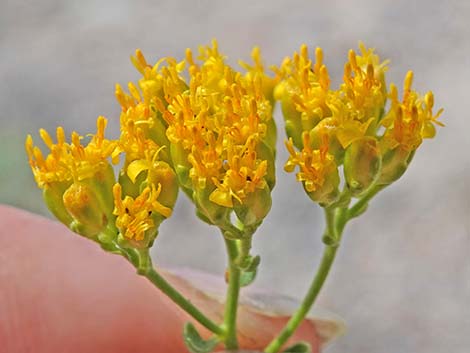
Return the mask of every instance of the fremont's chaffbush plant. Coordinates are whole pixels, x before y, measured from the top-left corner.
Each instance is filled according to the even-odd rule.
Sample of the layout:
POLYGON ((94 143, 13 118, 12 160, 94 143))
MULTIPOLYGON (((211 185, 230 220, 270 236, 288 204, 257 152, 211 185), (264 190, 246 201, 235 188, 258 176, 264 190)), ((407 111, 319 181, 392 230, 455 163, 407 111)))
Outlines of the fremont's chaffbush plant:
MULTIPOLYGON (((117 84, 115 94, 121 108, 119 140, 105 138, 106 118, 98 117, 96 134, 83 137, 74 131, 68 141, 62 127, 57 128, 55 139, 42 128, 39 133, 50 152, 45 156, 28 135, 26 149, 36 182, 43 191, 45 203, 53 214, 71 230, 98 243, 106 251, 124 256, 146 277, 214 335, 210 340, 203 340, 191 323, 185 327, 184 337, 189 349, 194 352, 209 352, 221 343, 228 349, 238 349, 236 323, 239 290, 254 281, 260 258, 251 254, 251 239, 271 208, 271 194, 275 185, 276 126, 273 116, 275 102, 280 101, 287 138, 285 143, 289 156, 283 168, 287 172, 295 172, 309 198, 323 208, 326 216, 326 227, 323 237, 325 249, 318 271, 303 301, 279 335, 265 348, 265 352, 278 352, 303 320, 322 287, 335 256, 346 223, 364 212, 371 198, 398 179, 406 170, 423 139, 434 137, 441 110, 433 114, 434 97, 431 91, 421 96, 412 89, 413 72, 407 72, 401 93, 393 83, 388 88, 385 78, 387 64, 361 43, 359 54, 350 49, 341 84, 336 90, 331 87, 329 73, 323 61, 322 49, 316 48, 313 61, 305 45, 267 74, 258 48, 252 49, 253 64, 240 63, 244 70, 240 73, 227 64, 214 41, 211 47, 201 47, 196 57, 188 48, 183 61, 167 57, 150 66, 139 49, 131 59, 141 76, 137 83, 128 83, 127 91, 117 84), (226 244, 228 259, 227 279, 228 285, 224 319, 222 323, 213 322, 162 278, 152 265, 149 252, 158 234, 159 225, 171 214, 180 189, 195 205, 196 214, 201 220, 220 229, 226 244), (115 174, 118 162, 123 167, 115 174)), ((309 347, 300 343, 285 351, 306 351, 309 347)))

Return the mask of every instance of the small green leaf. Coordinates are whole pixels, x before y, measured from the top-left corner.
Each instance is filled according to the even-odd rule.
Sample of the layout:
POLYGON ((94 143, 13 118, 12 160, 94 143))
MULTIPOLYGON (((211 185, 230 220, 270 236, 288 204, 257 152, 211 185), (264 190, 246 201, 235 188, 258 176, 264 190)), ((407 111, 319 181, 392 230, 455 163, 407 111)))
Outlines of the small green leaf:
POLYGON ((259 265, 261 260, 259 255, 256 255, 252 260, 248 268, 247 267, 247 271, 256 271, 259 265))
POLYGON ((187 347, 191 353, 207 353, 212 352, 214 348, 215 348, 219 341, 215 338, 209 339, 210 340, 205 340, 201 337, 192 323, 186 323, 184 329, 183 335, 184 337, 184 341, 187 347))
POLYGON ((305 342, 299 342, 295 344, 287 348, 287 349, 282 352, 284 353, 310 353, 311 351, 311 347, 309 343, 305 342))
POLYGON ((244 259, 240 265, 240 268, 245 271, 250 272, 256 271, 260 263, 260 257, 259 255, 253 256, 249 255, 244 259))
POLYGON ((240 276, 240 286, 244 287, 249 285, 255 280, 257 273, 257 269, 260 263, 260 256, 258 255, 254 257, 250 256, 248 261, 245 263, 240 276))
POLYGON ((247 272, 243 271, 240 276, 240 285, 241 287, 245 287, 249 285, 255 280, 257 273, 256 269, 255 271, 249 272, 247 272))

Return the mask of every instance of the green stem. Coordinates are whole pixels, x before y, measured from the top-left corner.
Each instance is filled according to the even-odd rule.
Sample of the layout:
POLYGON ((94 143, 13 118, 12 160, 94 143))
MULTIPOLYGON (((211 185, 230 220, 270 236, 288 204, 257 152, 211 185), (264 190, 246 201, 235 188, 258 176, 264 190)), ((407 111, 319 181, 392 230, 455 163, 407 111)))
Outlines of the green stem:
POLYGON ((224 329, 215 323, 207 317, 188 300, 184 297, 173 287, 160 275, 156 272, 153 267, 141 275, 144 276, 166 295, 182 309, 190 315, 203 326, 215 334, 219 336, 224 336, 226 333, 224 329))
POLYGON ((326 245, 324 251, 323 256, 317 273, 303 301, 300 306, 277 337, 265 348, 265 353, 277 353, 299 326, 309 311, 320 291, 330 270, 336 254, 337 248, 336 246, 330 246, 326 245))
POLYGON ((382 190, 385 186, 381 185, 374 185, 351 208, 343 207, 325 209, 326 223, 326 228, 323 239, 326 245, 323 254, 318 270, 302 303, 277 337, 275 337, 265 349, 264 353, 277 353, 292 335, 299 326, 307 314, 314 303, 327 277, 335 258, 338 246, 339 246, 344 228, 349 220, 359 215, 367 204, 378 192, 382 190))
MULTIPOLYGON (((327 277, 335 258, 339 242, 341 237, 341 233, 337 227, 340 214, 334 210, 325 209, 326 221, 326 228, 325 235, 336 240, 337 241, 335 245, 325 245, 323 255, 317 272, 300 306, 289 320, 278 336, 273 339, 265 349, 264 352, 269 353, 277 353, 293 334, 302 322, 310 310, 318 295, 327 277)), ((344 224, 340 229, 344 228, 344 224)))
POLYGON ((335 231, 334 233, 335 225, 335 209, 329 209, 327 208, 324 210, 325 214, 326 224, 325 235, 329 235, 331 237, 335 237, 335 231))
POLYGON ((240 287, 240 270, 235 263, 238 255, 238 250, 237 241, 224 238, 225 240, 227 250, 229 266, 228 271, 229 269, 228 279, 229 281, 227 291, 224 317, 225 339, 225 347, 230 350, 238 348, 236 325, 238 302, 240 287))
POLYGON ((244 238, 240 239, 237 243, 238 253, 237 252, 236 266, 237 264, 240 268, 241 265, 243 269, 246 269, 243 267, 246 263, 246 261, 250 254, 251 249, 252 245, 252 239, 251 235, 249 235, 244 238))
POLYGON ((365 194, 362 198, 361 198, 348 210, 347 215, 348 219, 356 217, 358 213, 378 192, 385 188, 385 186, 383 185, 375 185, 370 188, 365 194))
POLYGON ((225 330, 219 325, 215 323, 205 315, 180 293, 155 270, 152 263, 148 250, 144 251, 136 251, 136 249, 128 249, 120 247, 116 242, 115 245, 127 258, 132 265, 137 268, 137 273, 145 277, 168 297, 183 310, 195 319, 199 323, 210 331, 219 336, 225 336, 225 330), (147 266, 142 267, 143 263, 147 266))
POLYGON ((344 228, 346 224, 349 220, 349 212, 348 208, 340 208, 336 210, 334 225, 334 228, 335 236, 338 241, 338 243, 341 239, 344 228))

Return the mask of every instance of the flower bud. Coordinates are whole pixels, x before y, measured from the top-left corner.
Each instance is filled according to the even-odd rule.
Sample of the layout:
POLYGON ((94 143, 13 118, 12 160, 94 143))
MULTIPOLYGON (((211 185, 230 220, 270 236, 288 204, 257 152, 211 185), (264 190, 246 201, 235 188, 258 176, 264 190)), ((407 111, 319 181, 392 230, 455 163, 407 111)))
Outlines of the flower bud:
POLYGON ((69 182, 53 182, 44 187, 43 192, 43 198, 47 207, 58 220, 62 223, 69 227, 73 220, 73 219, 68 212, 65 207, 63 199, 63 196, 66 190, 70 187, 71 183, 69 182))
POLYGON ((266 145, 270 147, 270 149, 273 151, 274 155, 276 151, 277 135, 277 128, 275 120, 272 118, 266 122, 267 127, 266 134, 266 135, 263 141, 266 145))
POLYGON ((160 152, 160 159, 170 163, 170 159, 167 151, 169 151, 170 143, 166 135, 167 124, 166 123, 161 116, 161 113, 159 112, 155 112, 155 116, 153 120, 153 124, 148 133, 150 138, 159 146, 164 146, 168 147, 164 149, 160 152))
POLYGON ((231 213, 231 208, 225 207, 218 204, 210 200, 210 196, 216 187, 209 183, 205 188, 198 188, 194 190, 193 195, 193 200, 195 204, 197 209, 196 213, 201 220, 212 225, 224 225, 229 218, 230 211, 231 213))
POLYGON ((108 223, 107 210, 102 207, 102 203, 95 190, 88 184, 81 182, 75 182, 65 192, 63 196, 63 201, 66 209, 76 222, 72 230, 77 230, 83 235, 90 238, 94 238, 105 229, 108 223))
POLYGON ((282 82, 275 87, 274 94, 275 99, 280 101, 282 113, 285 121, 285 130, 288 138, 292 138, 295 147, 302 149, 302 132, 303 132, 301 120, 301 114, 296 108, 291 96, 287 93, 289 88, 288 88, 286 83, 282 82))
POLYGON ((263 176, 268 185, 271 191, 274 188, 276 180, 275 171, 275 151, 269 148, 266 144, 261 142, 256 147, 256 154, 258 159, 267 161, 266 175, 263 176))
POLYGON ((377 140, 372 137, 367 136, 353 142, 346 150, 344 161, 344 173, 347 186, 353 196, 358 196, 365 191, 376 181, 381 169, 381 155, 377 140))
POLYGON ((162 188, 158 198, 158 201, 164 206, 173 209, 176 202, 179 187, 176 175, 172 168, 166 163, 162 161, 159 161, 153 164, 153 168, 149 172, 148 177, 148 181, 156 185, 160 184, 162 188))
POLYGON ((388 185, 399 179, 405 172, 414 155, 414 151, 410 151, 399 147, 386 151, 382 156, 382 169, 379 177, 377 183, 379 185, 388 185))
POLYGON ((171 159, 172 159, 174 168, 180 184, 184 189, 188 190, 192 190, 192 181, 189 175, 189 171, 192 167, 188 160, 188 152, 184 150, 182 144, 178 142, 179 143, 171 143, 170 147, 171 159))
POLYGON ((129 248, 145 249, 151 246, 158 233, 158 227, 163 220, 171 216, 173 210, 160 202, 160 196, 164 187, 159 183, 158 185, 145 181, 141 186, 142 191, 135 197, 128 195, 123 196, 121 185, 118 183, 114 185, 113 190, 115 205, 113 212, 116 217, 115 223, 116 227, 119 231, 118 242, 122 247, 129 248))
POLYGON ((124 195, 128 195, 134 198, 138 196, 140 193, 140 185, 145 181, 146 175, 145 173, 141 173, 136 177, 135 182, 133 182, 126 171, 127 170, 121 170, 120 174, 119 175, 118 181, 122 188, 122 191, 124 195))
POLYGON ((339 199, 340 195, 339 186, 340 180, 338 171, 337 167, 324 176, 325 177, 322 187, 317 187, 314 191, 309 191, 310 189, 309 181, 305 181, 303 184, 306 192, 309 197, 315 202, 319 203, 319 205, 323 207, 327 207, 335 202, 339 199))
POLYGON ((271 195, 271 191, 267 183, 262 189, 258 189, 254 192, 248 194, 243 200, 242 204, 238 203, 234 206, 234 210, 238 218, 244 226, 256 226, 260 224, 270 211, 272 203, 271 195))
POLYGON ((103 211, 105 212, 108 217, 111 217, 114 205, 114 199, 112 189, 115 182, 115 176, 113 167, 107 162, 102 166, 104 167, 98 169, 93 176, 93 178, 84 180, 82 182, 89 185, 91 187, 95 194, 103 211))
POLYGON ((261 82, 262 80, 262 90, 264 94, 264 95, 271 105, 273 108, 275 103, 274 92, 275 88, 277 84, 277 80, 266 75, 262 75, 261 82))
POLYGON ((153 222, 151 227, 144 230, 142 239, 137 240, 133 238, 128 238, 123 234, 119 232, 117 239, 118 244, 123 248, 128 249, 146 249, 151 248, 153 244, 158 235, 158 228, 162 221, 163 221, 162 217, 157 214, 152 214, 149 218, 153 222))

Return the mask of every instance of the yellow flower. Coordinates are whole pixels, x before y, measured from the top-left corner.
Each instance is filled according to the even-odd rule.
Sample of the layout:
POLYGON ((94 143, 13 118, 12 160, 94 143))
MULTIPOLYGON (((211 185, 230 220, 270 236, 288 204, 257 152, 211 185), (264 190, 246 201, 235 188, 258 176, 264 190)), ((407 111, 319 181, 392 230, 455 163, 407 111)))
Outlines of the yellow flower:
POLYGON ((251 54, 251 58, 253 62, 253 66, 239 59, 239 65, 243 67, 247 71, 245 75, 248 79, 256 78, 261 80, 261 84, 264 94, 273 107, 274 103, 274 89, 276 85, 279 81, 279 76, 271 77, 266 74, 265 67, 261 56, 261 52, 259 47, 253 47, 251 54))
POLYGON ((72 158, 70 160, 70 167, 75 180, 82 180, 93 177, 98 172, 108 168, 109 164, 107 160, 113 154, 118 142, 105 139, 104 132, 107 124, 107 120, 101 116, 97 119, 97 132, 95 135, 91 135, 91 140, 85 147, 81 143, 82 137, 75 132, 73 132, 71 138, 72 142, 70 146, 70 154, 72 158))
POLYGON ((122 189, 120 184, 114 184, 113 191, 115 202, 115 206, 113 214, 117 216, 116 225, 122 235, 126 238, 137 241, 145 240, 146 232, 156 230, 156 224, 154 214, 155 212, 167 218, 171 216, 172 210, 164 206, 157 200, 161 191, 161 185, 159 184, 157 189, 153 184, 145 188, 140 195, 135 198, 126 195, 122 200, 122 189))
MULTIPOLYGON (((322 119, 331 115, 331 110, 330 106, 336 101, 338 95, 334 91, 330 90, 330 79, 327 68, 323 63, 323 52, 321 48, 316 48, 315 53, 316 62, 313 64, 308 55, 308 48, 305 44, 301 46, 299 53, 295 52, 292 58, 285 58, 280 68, 275 71, 282 80, 275 92, 275 98, 282 101, 283 109, 286 119, 300 119, 294 124, 299 124, 302 131, 311 130, 322 119), (288 108, 291 104, 292 108, 288 108)), ((295 140, 300 138, 301 133, 299 136, 289 136, 295 140)), ((296 132, 300 131, 297 127, 296 132)))
POLYGON ((243 201, 249 194, 265 187, 266 183, 264 179, 267 173, 268 160, 257 161, 255 149, 256 141, 252 139, 247 142, 243 151, 238 153, 232 150, 227 152, 227 160, 229 168, 222 177, 222 180, 212 176, 212 181, 217 188, 208 198, 215 203, 227 207, 234 207, 233 200, 237 200, 242 205, 243 201))
POLYGON ((153 100, 157 97, 161 98, 167 95, 173 95, 181 91, 184 85, 183 81, 179 74, 184 69, 185 63, 183 62, 178 63, 174 58, 168 57, 161 58, 155 65, 148 64, 142 52, 137 48, 135 56, 131 56, 131 61, 136 68, 142 75, 137 87, 132 83, 128 84, 130 96, 125 94, 118 84, 116 87, 116 96, 124 111, 130 104, 135 105, 142 102, 149 106, 153 104, 153 100), (171 91, 176 88, 178 92, 171 91))
POLYGON ((153 157, 161 147, 151 139, 147 138, 143 129, 142 129, 132 120, 125 122, 121 120, 121 134, 118 147, 113 154, 113 159, 117 160, 118 154, 125 153, 125 161, 123 169, 126 170, 129 164, 136 160, 149 159, 153 159, 153 157))
MULTIPOLYGON (((131 61, 142 76, 137 85, 132 82, 128 83, 128 88, 129 94, 125 93, 119 84, 116 85, 115 94, 116 98, 120 104, 122 109, 120 120, 121 122, 121 133, 125 135, 129 124, 133 123, 136 129, 141 129, 145 137, 151 139, 159 146, 170 145, 165 133, 167 126, 156 106, 166 106, 168 97, 171 97, 180 93, 187 87, 179 73, 184 69, 185 61, 177 63, 175 59, 170 57, 161 58, 154 66, 148 64, 142 52, 138 49, 135 55, 131 57, 131 61)), ((121 141, 125 141, 125 136, 121 136, 121 141)))
POLYGON ((296 176, 298 181, 302 183, 307 193, 312 200, 326 206, 336 201, 339 194, 338 190, 339 180, 338 170, 333 156, 328 153, 328 135, 324 134, 321 138, 321 144, 319 149, 313 149, 309 133, 305 132, 303 135, 303 143, 304 147, 299 153, 295 149, 291 138, 285 144, 290 155, 284 167, 285 171, 293 172, 297 166, 299 170, 296 176))
POLYGON ((300 171, 296 174, 297 180, 304 183, 306 191, 311 192, 315 191, 323 186, 326 178, 332 171, 336 170, 336 165, 334 161, 334 157, 328 153, 328 140, 325 134, 320 149, 312 149, 310 146, 310 138, 308 133, 303 134, 303 140, 304 148, 299 152, 296 151, 290 138, 285 144, 290 155, 285 165, 284 169, 288 172, 293 172, 297 166, 300 171))
POLYGON ((75 132, 72 133, 70 144, 65 141, 65 135, 62 127, 57 127, 57 143, 53 143, 51 136, 43 129, 40 130, 40 135, 46 145, 51 150, 45 159, 39 147, 34 146, 32 137, 28 135, 25 145, 31 167, 37 183, 41 189, 54 182, 81 181, 88 178, 92 178, 95 174, 107 168, 108 164, 107 159, 110 157, 117 145, 116 141, 107 140, 104 136, 104 132, 107 122, 104 117, 97 118, 97 133, 91 136, 90 142, 85 147, 81 143, 82 137, 75 132))
POLYGON ((35 146, 31 135, 28 135, 25 144, 26 151, 29 159, 29 163, 36 181, 38 185, 41 189, 50 184, 56 182, 63 182, 70 181, 72 178, 71 169, 62 161, 68 159, 69 151, 69 146, 65 141, 65 134, 62 127, 58 127, 56 132, 57 138, 57 143, 54 144, 49 134, 43 129, 40 130, 40 135, 46 145, 50 149, 50 153, 45 159, 39 147, 35 146))
POLYGON ((409 71, 405 77, 403 91, 403 97, 400 103, 396 86, 391 85, 390 92, 391 106, 390 110, 381 123, 386 129, 382 143, 383 149, 394 149, 398 147, 407 151, 413 151, 417 149, 422 142, 423 138, 432 138, 435 134, 435 125, 444 126, 441 122, 437 120, 444 109, 440 109, 435 115, 432 111, 434 104, 434 97, 432 92, 429 92, 423 97, 411 89, 413 77, 413 72, 409 71))
POLYGON ((360 47, 363 56, 357 56, 353 50, 350 50, 348 56, 349 60, 345 65, 344 74, 343 78, 344 82, 340 88, 341 92, 344 96, 346 105, 348 105, 349 113, 355 119, 363 122, 373 118, 377 120, 384 106, 386 98, 386 90, 384 83, 384 73, 387 69, 386 62, 380 63, 379 57, 373 54, 373 49, 368 49, 361 43, 360 47))

